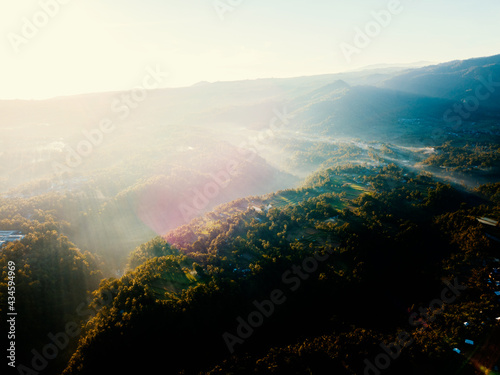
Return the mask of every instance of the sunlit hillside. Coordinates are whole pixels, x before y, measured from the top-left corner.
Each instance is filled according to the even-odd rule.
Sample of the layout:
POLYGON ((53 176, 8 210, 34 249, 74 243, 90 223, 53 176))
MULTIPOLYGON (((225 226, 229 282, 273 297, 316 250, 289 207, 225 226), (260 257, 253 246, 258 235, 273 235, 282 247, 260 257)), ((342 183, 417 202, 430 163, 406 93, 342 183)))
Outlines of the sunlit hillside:
POLYGON ((271 2, 223 0, 181 2, 172 0, 143 2, 39 0, 0 4, 1 55, 0 84, 0 333, 1 375, 96 375, 119 374, 232 375, 491 375, 500 374, 500 107, 499 2, 406 1, 310 2, 275 0, 271 2))

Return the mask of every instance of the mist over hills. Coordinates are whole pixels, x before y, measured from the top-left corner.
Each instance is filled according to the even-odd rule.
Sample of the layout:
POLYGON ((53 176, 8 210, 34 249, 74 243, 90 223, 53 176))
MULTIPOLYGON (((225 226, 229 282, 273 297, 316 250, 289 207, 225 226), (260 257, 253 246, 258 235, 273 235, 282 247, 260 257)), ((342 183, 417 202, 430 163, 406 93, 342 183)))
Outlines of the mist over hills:
MULTIPOLYGON (((181 375, 247 374, 366 373, 367 360, 375 362, 387 342, 401 354, 386 373, 395 375, 415 373, 477 375, 500 364, 490 353, 498 352, 500 304, 498 300, 500 193, 500 55, 423 67, 379 66, 366 70, 319 76, 199 84, 183 88, 97 93, 35 101, 0 101, 0 230, 22 232, 25 237, 19 242, 0 245, 0 268, 5 269, 14 262, 19 269, 17 285, 28 300, 19 303, 25 310, 20 319, 18 360, 33 367, 33 347, 45 356, 43 349, 54 332, 66 332, 68 320, 79 330, 56 357, 47 360, 46 373, 72 375, 165 371, 181 375), (432 308, 444 285, 453 290, 448 279, 465 286, 443 313, 432 308)), ((8 297, 0 288, 0 313, 6 309, 8 297)), ((7 289, 6 272, 0 286, 7 289)))
POLYGON ((495 55, 490 57, 474 58, 474 59, 454 61, 442 64, 429 66, 400 73, 391 78, 380 83, 379 86, 396 90, 432 97, 450 99, 456 101, 461 101, 472 95, 477 97, 476 88, 483 87, 480 96, 487 96, 487 98, 481 99, 481 106, 490 108, 497 111, 500 109, 500 93, 498 89, 500 80, 500 55, 495 55))
MULTIPOLYGON (((408 147, 433 147, 455 138, 477 142, 499 140, 500 109, 499 104, 500 55, 410 69, 403 67, 378 67, 369 70, 327 75, 279 79, 207 83, 181 88, 146 91, 139 98, 134 91, 98 93, 33 101, 0 101, 0 129, 3 133, 0 143, 0 190, 7 197, 29 197, 52 192, 57 194, 79 190, 100 200, 92 203, 93 211, 104 213, 129 212, 122 217, 124 225, 110 228, 92 240, 89 248, 96 249, 103 240, 118 252, 137 245, 151 235, 151 230, 161 234, 181 224, 178 206, 156 205, 175 212, 159 226, 158 219, 140 219, 143 192, 159 182, 176 187, 175 191, 189 191, 193 198, 195 192, 188 187, 204 186, 202 181, 210 181, 210 176, 224 171, 228 161, 239 160, 231 185, 197 213, 201 214, 221 203, 254 194, 261 194, 295 186, 300 178, 312 172, 328 159, 314 150, 318 143, 337 147, 345 141, 353 154, 366 151, 352 151, 352 138, 368 142, 389 142, 408 147), (476 90, 483 82, 490 82, 489 86, 480 90, 477 108, 459 116, 460 126, 456 127, 457 115, 453 109, 476 90), (112 238, 121 238, 114 246, 112 238), (128 234, 135 233, 133 241, 128 234)), ((153 188, 168 194, 171 188, 153 188)), ((78 239, 86 237, 83 230, 78 239)), ((95 226, 89 222, 82 227, 95 226)), ((94 223, 108 222, 102 219, 94 223)))
MULTIPOLYGON (((376 137, 378 132, 385 137, 389 132, 400 133, 402 126, 400 119, 420 121, 420 126, 415 125, 406 132, 429 134, 431 128, 447 127, 444 117, 445 111, 475 93, 476 88, 490 82, 489 86, 479 92, 486 96, 464 121, 475 122, 487 116, 494 119, 498 118, 500 92, 496 88, 500 79, 500 56, 466 60, 413 69, 401 69, 382 75, 379 69, 341 74, 283 79, 266 79, 251 81, 208 83, 185 88, 156 90, 148 92, 145 99, 138 102, 132 101, 130 92, 92 94, 38 101, 0 101, 1 126, 5 131, 1 142, 3 162, 12 166, 5 173, 13 171, 21 176, 35 164, 36 170, 32 177, 49 177, 53 173, 47 156, 19 158, 19 154, 28 154, 37 149, 41 155, 50 153, 50 158, 63 159, 67 149, 74 147, 83 139, 82 132, 97 128, 103 119, 111 119, 117 127, 100 149, 113 156, 117 150, 139 150, 150 141, 164 139, 180 128, 203 129, 205 135, 210 134, 233 143, 248 136, 244 132, 267 128, 274 116, 273 111, 286 109, 291 121, 290 129, 313 129, 331 134, 376 137), (14 160, 8 158, 12 147, 18 155, 14 160), (22 168, 15 167, 20 161, 24 163, 22 168)), ((98 167, 104 167, 101 159, 98 167)))

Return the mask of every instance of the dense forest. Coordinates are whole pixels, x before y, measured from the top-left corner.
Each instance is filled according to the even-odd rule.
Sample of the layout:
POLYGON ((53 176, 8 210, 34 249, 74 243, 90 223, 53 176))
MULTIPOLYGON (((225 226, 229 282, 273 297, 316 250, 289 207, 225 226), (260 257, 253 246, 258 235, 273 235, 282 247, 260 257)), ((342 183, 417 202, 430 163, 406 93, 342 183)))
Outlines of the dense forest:
MULTIPOLYGON (((500 343, 496 317, 500 317, 500 304, 496 293, 500 275, 499 246, 500 230, 477 219, 499 220, 500 216, 499 183, 488 183, 469 189, 460 184, 443 182, 432 173, 432 168, 442 166, 461 178, 495 175, 497 149, 447 144, 419 154, 393 145, 372 144, 365 147, 354 142, 350 145, 316 145, 289 159, 291 163, 302 160, 301 166, 319 165, 318 171, 308 176, 298 188, 236 199, 136 248, 118 264, 122 271, 117 275, 115 254, 103 251, 84 252, 71 242, 85 219, 94 215, 85 202, 99 202, 88 195, 48 193, 29 198, 2 198, 0 224, 3 230, 21 230, 26 236, 22 241, 5 245, 1 251, 2 288, 8 288, 8 264, 16 264, 17 309, 22 312, 17 324, 18 373, 26 374, 38 372, 76 374, 103 372, 153 371, 161 365, 178 374, 309 373, 382 373, 476 374, 479 367, 492 369, 498 365, 500 343), (411 156, 429 170, 418 170, 388 162, 411 156), (367 162, 360 164, 349 164, 354 157, 367 162), (391 363, 386 366, 383 354, 387 352, 391 363), (307 152, 317 158, 307 160, 307 152)), ((6 312, 8 294, 1 294, 2 313, 6 312)))
POLYGON ((20 241, 0 244, 0 328, 16 340, 1 339, 1 349, 10 353, 14 341, 16 357, 12 373, 69 375, 159 372, 180 375, 249 374, 448 374, 475 375, 500 373, 500 164, 498 103, 489 99, 457 128, 442 118, 479 80, 472 72, 498 72, 499 56, 487 58, 414 70, 381 70, 316 77, 198 85, 184 89, 158 90, 145 105, 78 166, 55 174, 52 165, 66 165, 69 150, 81 139, 80 126, 86 127, 113 94, 91 95, 9 105, 0 102, 0 113, 12 119, 12 139, 0 153, 0 231, 22 232, 20 241), (37 126, 24 144, 14 142, 30 124, 43 121, 49 125, 37 126), (435 82, 433 95, 424 90, 418 80, 435 82), (62 105, 67 111, 54 116, 62 105))
MULTIPOLYGON (((130 255, 125 276, 101 281, 83 315, 82 333, 64 374, 89 374, 99 372, 153 371, 164 365, 171 373, 214 374, 245 373, 363 373, 368 363, 375 364, 384 344, 396 353, 385 373, 474 373, 478 364, 491 369, 498 361, 498 336, 496 316, 500 316, 500 306, 489 277, 500 264, 495 257, 499 249, 495 230, 477 221, 480 217, 499 218, 500 208, 496 202, 499 187, 491 184, 470 192, 437 182, 427 175, 414 173, 392 164, 380 168, 353 166, 326 169, 311 177, 301 188, 230 203, 234 213, 223 219, 210 214, 191 227, 188 237, 197 236, 196 242, 185 238, 187 230, 182 228, 169 234, 169 242, 159 237, 139 247, 130 255), (474 346, 466 344, 464 340, 473 340, 474 346)), ((72 249, 65 256, 75 264, 68 272, 89 281, 77 284, 82 292, 90 290, 96 267, 95 260, 72 249)), ((36 259, 23 258, 23 251, 29 244, 14 244, 2 253, 2 263, 15 258, 19 264, 38 264, 36 259)), ((41 238, 68 244, 54 229, 41 238)), ((68 304, 68 319, 78 310, 74 305, 68 304)), ((33 299, 44 297, 31 288, 33 299)), ((231 207, 223 207, 220 211, 231 212, 231 207)))
MULTIPOLYGON (((3 228, 11 225, 22 229, 27 235, 22 241, 3 246, 0 256, 0 266, 2 270, 2 279, 0 283, 2 290, 11 290, 9 280, 14 280, 15 304, 8 303, 11 293, 0 293, 0 311, 3 315, 12 310, 7 308, 11 306, 17 311, 15 337, 16 349, 20 373, 29 373, 30 363, 35 356, 43 355, 43 348, 52 343, 52 337, 58 337, 62 333, 67 336, 59 342, 58 347, 47 355, 51 360, 39 358, 39 370, 54 372, 66 363, 80 333, 80 325, 88 317, 82 314, 88 304, 88 293, 98 287, 103 274, 100 270, 102 266, 94 255, 79 250, 61 232, 62 228, 50 215, 39 212, 39 216, 31 221, 2 221, 3 228), (8 277, 9 265, 15 265, 15 278, 8 277), (65 332, 71 332, 68 337, 65 332)), ((2 331, 8 332, 7 321, 2 320, 2 331)), ((2 347, 8 342, 2 341, 2 347)))

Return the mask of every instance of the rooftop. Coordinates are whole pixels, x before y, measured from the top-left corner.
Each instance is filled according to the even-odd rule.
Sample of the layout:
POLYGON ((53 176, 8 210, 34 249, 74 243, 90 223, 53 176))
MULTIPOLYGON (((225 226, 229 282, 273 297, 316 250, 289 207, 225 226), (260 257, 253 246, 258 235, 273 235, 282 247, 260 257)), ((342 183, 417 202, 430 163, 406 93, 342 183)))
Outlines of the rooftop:
POLYGON ((20 233, 22 232, 15 230, 17 231, 0 231, 0 247, 4 244, 9 242, 13 242, 22 240, 25 236, 20 233))

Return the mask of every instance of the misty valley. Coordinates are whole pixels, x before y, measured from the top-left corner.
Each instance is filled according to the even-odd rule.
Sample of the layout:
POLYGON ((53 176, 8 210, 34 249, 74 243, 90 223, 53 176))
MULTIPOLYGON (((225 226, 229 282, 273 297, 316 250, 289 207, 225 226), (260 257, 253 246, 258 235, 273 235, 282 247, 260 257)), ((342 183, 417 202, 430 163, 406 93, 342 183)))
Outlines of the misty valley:
POLYGON ((66 96, 43 100, 0 100, 0 306, 2 332, 11 332, 1 343, 5 353, 15 353, 11 362, 18 374, 62 374, 67 375, 140 373, 201 374, 500 374, 500 59, 500 55, 417 67, 386 66, 326 75, 195 84, 180 88, 156 88, 163 73, 149 66, 137 90, 66 96))

